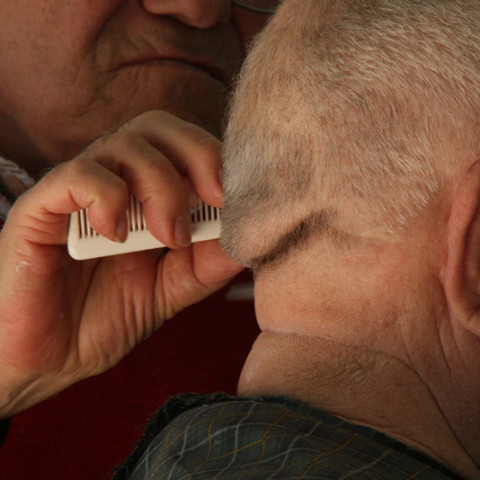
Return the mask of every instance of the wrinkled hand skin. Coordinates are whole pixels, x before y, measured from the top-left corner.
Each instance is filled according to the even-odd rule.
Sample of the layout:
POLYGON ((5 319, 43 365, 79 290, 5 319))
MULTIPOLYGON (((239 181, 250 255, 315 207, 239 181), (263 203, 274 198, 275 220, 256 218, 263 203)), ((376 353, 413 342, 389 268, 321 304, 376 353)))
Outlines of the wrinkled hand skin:
POLYGON ((220 142, 201 129, 164 112, 149 112, 134 119, 116 132, 100 138, 75 159, 58 166, 16 201, 0 236, 0 418, 6 418, 54 394, 81 379, 103 372, 117 363, 140 342, 185 307, 201 300, 226 284, 241 268, 225 255, 216 240, 189 245, 184 236, 176 234, 177 218, 184 225, 188 210, 187 184, 192 184, 204 202, 221 207, 222 188, 219 180, 220 142), (144 213, 152 234, 169 247, 167 252, 155 250, 80 262, 70 259, 65 246, 70 212, 88 207, 90 223, 97 232, 113 240, 122 240, 126 235, 124 219, 130 190, 144 203, 144 213))

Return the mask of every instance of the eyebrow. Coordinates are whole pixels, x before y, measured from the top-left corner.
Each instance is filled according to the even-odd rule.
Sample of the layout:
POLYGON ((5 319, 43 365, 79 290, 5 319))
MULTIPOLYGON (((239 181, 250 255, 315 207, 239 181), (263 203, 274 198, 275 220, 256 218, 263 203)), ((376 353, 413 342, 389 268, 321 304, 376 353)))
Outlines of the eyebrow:
POLYGON ((303 219, 293 228, 288 232, 280 237, 274 246, 265 254, 254 258, 250 263, 253 270, 257 270, 263 267, 276 265, 288 255, 292 250, 301 248, 315 234, 321 234, 328 230, 330 223, 330 216, 327 211, 321 211, 312 213, 303 219))

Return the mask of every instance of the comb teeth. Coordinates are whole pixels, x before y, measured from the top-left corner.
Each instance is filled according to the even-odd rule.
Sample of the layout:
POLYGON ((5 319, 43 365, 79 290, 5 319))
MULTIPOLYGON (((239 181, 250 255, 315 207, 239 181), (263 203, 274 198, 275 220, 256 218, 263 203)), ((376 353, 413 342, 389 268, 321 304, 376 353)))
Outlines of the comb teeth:
MULTIPOLYGON (((89 224, 87 209, 72 213, 71 217, 67 243, 69 253, 74 259, 81 260, 164 247, 166 247, 150 233, 144 216, 142 203, 132 195, 130 195, 130 204, 127 211, 128 235, 124 243, 113 242, 97 233, 89 224)), ((220 234, 220 209, 205 204, 193 191, 189 198, 192 230, 192 242, 195 242, 218 238, 220 234)))

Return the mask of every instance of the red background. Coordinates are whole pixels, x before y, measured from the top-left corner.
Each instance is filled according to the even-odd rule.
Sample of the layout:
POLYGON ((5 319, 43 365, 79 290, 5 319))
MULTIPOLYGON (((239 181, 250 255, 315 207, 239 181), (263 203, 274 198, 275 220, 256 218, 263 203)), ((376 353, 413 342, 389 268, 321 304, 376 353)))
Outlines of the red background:
MULTIPOLYGON (((109 479, 114 467, 125 458, 132 449, 141 433, 141 428, 153 412, 172 395, 184 392, 209 393, 219 391, 234 394, 241 367, 258 332, 254 316, 252 301, 225 301, 225 289, 199 304, 188 309, 166 324, 153 336, 141 345, 115 368, 104 374, 84 381, 19 415, 13 419, 9 436, 0 453, 0 478, 6 480, 109 479)), ((245 273, 236 283, 250 280, 245 273)))

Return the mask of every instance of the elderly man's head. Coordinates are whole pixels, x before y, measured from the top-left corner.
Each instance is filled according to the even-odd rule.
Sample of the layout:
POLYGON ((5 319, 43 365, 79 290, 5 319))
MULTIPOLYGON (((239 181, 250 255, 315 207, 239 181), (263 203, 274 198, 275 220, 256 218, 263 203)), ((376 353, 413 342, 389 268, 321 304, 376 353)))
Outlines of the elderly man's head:
POLYGON ((480 391, 480 164, 480 10, 478 0, 287 0, 261 35, 243 71, 233 106, 225 147, 225 201, 223 220, 223 243, 233 257, 255 269, 255 307, 261 331, 242 373, 239 392, 254 395, 289 395, 342 416, 376 428, 431 455, 468 478, 480 478, 479 413, 480 391))
POLYGON ((480 10, 476 1, 400 1, 395 0, 351 1, 287 0, 257 42, 240 79, 227 134, 225 154, 226 205, 224 219, 224 244, 234 257, 250 266, 270 262, 289 247, 315 232, 328 232, 339 241, 360 237, 380 237, 403 228, 411 218, 428 212, 429 207, 451 184, 450 179, 478 157, 480 126, 480 10))

